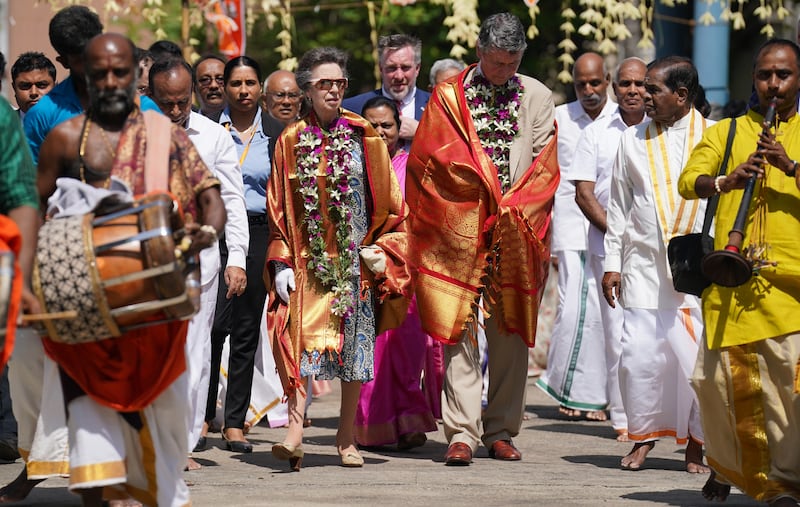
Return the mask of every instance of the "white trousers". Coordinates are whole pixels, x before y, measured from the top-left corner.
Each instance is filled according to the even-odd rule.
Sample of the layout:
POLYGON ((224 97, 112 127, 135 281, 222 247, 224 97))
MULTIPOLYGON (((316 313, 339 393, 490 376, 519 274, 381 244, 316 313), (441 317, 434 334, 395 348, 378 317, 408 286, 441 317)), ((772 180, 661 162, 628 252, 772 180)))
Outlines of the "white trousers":
POLYGON ((190 452, 196 445, 200 435, 204 421, 210 374, 211 348, 210 334, 215 314, 216 299, 219 277, 214 275, 211 281, 201 287, 201 300, 199 312, 193 317, 188 326, 185 350, 188 381, 187 386, 187 396, 190 406, 188 413, 188 448, 190 452))
POLYGON ((698 340, 702 339, 702 320, 700 308, 658 310, 626 308, 624 314, 621 355, 619 373, 622 396, 628 422, 628 432, 631 440, 639 442, 656 440, 661 437, 672 436, 682 445, 690 436, 699 443, 704 442, 697 398, 690 384, 690 380, 698 352, 698 340))
POLYGON ((603 410, 607 407, 606 380, 605 341, 595 278, 591 269, 586 251, 561 251, 557 253, 558 263, 558 286, 559 302, 548 353, 547 368, 537 382, 538 386, 563 406, 580 410, 603 410))
POLYGON ((607 373, 607 389, 608 407, 612 427, 616 430, 627 430, 627 420, 622 399, 619 380, 619 365, 622 349, 621 339, 623 322, 623 308, 618 304, 613 308, 605 301, 602 288, 602 279, 604 275, 604 256, 591 255, 591 268, 596 281, 605 345, 605 361, 607 373))
POLYGON ((189 505, 189 490, 182 476, 188 451, 186 435, 189 405, 186 398, 188 377, 185 371, 148 406, 138 412, 122 415, 110 408, 99 404, 85 394, 76 398, 68 404, 68 422, 70 447, 70 490, 119 485, 128 494, 148 506, 175 507, 189 505))
POLYGON ((62 389, 57 364, 45 355, 40 336, 30 328, 18 328, 13 354, 9 362, 9 381, 13 412, 18 424, 18 446, 21 454, 26 463, 27 475, 29 479, 45 479, 49 477, 69 475, 69 447, 62 389))

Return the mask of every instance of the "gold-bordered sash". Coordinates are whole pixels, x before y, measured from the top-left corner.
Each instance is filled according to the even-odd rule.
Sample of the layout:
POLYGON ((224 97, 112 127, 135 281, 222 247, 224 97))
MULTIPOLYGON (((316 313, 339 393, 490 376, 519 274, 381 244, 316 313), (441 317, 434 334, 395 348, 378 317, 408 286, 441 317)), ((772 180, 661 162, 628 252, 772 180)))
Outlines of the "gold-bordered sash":
MULTIPOLYGON (((676 179, 679 173, 673 175, 669 162, 669 149, 667 145, 667 137, 665 129, 658 122, 653 121, 647 125, 645 132, 648 164, 658 218, 662 233, 662 239, 666 245, 673 236, 691 233, 701 204, 699 200, 686 201, 679 194, 676 179)), ((706 126, 706 119, 693 108, 690 113, 688 131, 684 141, 682 162, 688 160, 691 151, 701 138, 706 126)))

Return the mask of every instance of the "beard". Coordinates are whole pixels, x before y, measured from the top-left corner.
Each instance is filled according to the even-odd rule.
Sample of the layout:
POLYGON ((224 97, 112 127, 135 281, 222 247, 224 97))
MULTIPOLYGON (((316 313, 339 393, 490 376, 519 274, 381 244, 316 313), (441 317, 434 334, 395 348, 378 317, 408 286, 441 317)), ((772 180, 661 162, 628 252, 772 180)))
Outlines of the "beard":
POLYGON ((127 116, 132 110, 134 106, 134 99, 136 91, 136 81, 132 81, 130 85, 124 89, 108 90, 99 90, 94 86, 90 84, 88 88, 91 109, 98 117, 105 118, 112 118, 122 116, 127 116))

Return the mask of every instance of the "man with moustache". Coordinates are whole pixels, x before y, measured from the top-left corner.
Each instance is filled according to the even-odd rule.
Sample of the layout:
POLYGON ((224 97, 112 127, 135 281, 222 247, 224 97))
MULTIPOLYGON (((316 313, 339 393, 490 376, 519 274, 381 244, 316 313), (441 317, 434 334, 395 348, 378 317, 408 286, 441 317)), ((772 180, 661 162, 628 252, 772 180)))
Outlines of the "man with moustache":
POLYGON ((262 104, 264 111, 274 118, 279 121, 285 126, 297 119, 303 94, 297 85, 294 74, 285 70, 277 70, 270 74, 264 82, 262 97, 262 104))
POLYGON ((11 68, 11 78, 15 99, 19 108, 20 118, 24 118, 24 114, 32 107, 55 86, 56 76, 56 69, 52 62, 41 52, 25 52, 19 56, 11 68))
POLYGON ((225 94, 223 88, 224 84, 223 75, 226 61, 220 56, 211 54, 203 55, 194 65, 193 72, 195 87, 195 95, 200 106, 199 111, 202 115, 214 119, 218 119, 226 104, 225 94))
MULTIPOLYGON (((84 505, 101 505, 104 487, 127 491, 144 504, 177 506, 189 503, 188 489, 181 475, 186 464, 188 407, 184 349, 187 323, 181 320, 125 332, 121 336, 101 341, 70 344, 43 339, 46 352, 59 363, 68 417, 69 439, 70 489, 80 493, 84 505)), ((56 190, 56 178, 74 178, 98 188, 121 184, 136 196, 155 190, 169 190, 183 210, 191 246, 185 255, 192 255, 214 244, 227 216, 219 191, 220 183, 207 168, 183 129, 170 123, 164 115, 140 111, 135 102, 138 75, 133 42, 119 34, 102 34, 90 40, 83 53, 89 104, 88 112, 57 125, 41 145, 38 186, 43 202, 56 190), (146 154, 160 145, 168 154, 166 173, 168 189, 155 188, 145 177, 146 154), (169 138, 147 135, 156 122, 164 122, 169 138)))
POLYGON ((736 287, 724 287, 713 283, 704 291, 702 301, 706 336, 691 380, 698 395, 706 435, 707 459, 713 472, 702 491, 707 500, 726 500, 732 484, 751 497, 772 506, 797 506, 800 499, 800 357, 800 318, 797 311, 800 289, 797 282, 800 245, 800 122, 797 112, 797 98, 800 87, 800 50, 791 40, 773 39, 761 46, 755 57, 752 79, 759 105, 737 118, 727 175, 716 176, 732 121, 724 119, 706 131, 677 181, 681 195, 691 200, 720 194, 715 216, 714 249, 724 249, 742 200, 742 191, 748 178, 756 177, 755 197, 750 203, 742 247, 762 242, 768 246, 766 260, 777 264, 765 267, 743 284, 736 287), (777 99, 776 126, 764 125, 764 115, 772 98, 777 99))
MULTIPOLYGON (((155 61, 150 69, 148 85, 152 99, 172 122, 184 129, 206 165, 221 182, 220 191, 228 217, 224 230, 228 251, 227 261, 223 275, 228 289, 218 297, 230 297, 244 293, 246 280, 245 265, 249 242, 249 233, 243 192, 243 182, 236 149, 230 134, 219 124, 192 110, 192 78, 191 67, 181 58, 167 57, 155 61)), ((205 436, 201 434, 205 414, 210 372, 211 348, 209 338, 214 317, 218 286, 218 275, 221 268, 219 247, 215 244, 213 248, 204 249, 200 254, 201 276, 201 300, 200 311, 189 323, 186 346, 189 393, 188 398, 191 408, 189 422, 189 448, 193 450, 198 443, 197 450, 205 450, 205 436)), ((190 457, 187 467, 191 470, 199 469, 200 465, 190 457)))
POLYGON ((603 334, 596 280, 592 274, 587 247, 588 221, 575 201, 575 186, 568 176, 582 131, 593 122, 610 117, 616 110, 616 105, 607 99, 607 87, 611 79, 601 55, 589 52, 582 55, 576 60, 573 69, 574 88, 577 100, 556 107, 556 120, 558 127, 558 156, 561 178, 555 198, 552 221, 553 231, 551 251, 557 261, 558 277, 558 305, 548 353, 547 368, 537 382, 538 386, 560 403, 559 412, 570 417, 585 417, 591 420, 606 420, 605 408, 608 402, 605 388, 606 370, 603 334))
POLYGON ((420 71, 422 43, 417 37, 405 34, 393 34, 379 38, 378 46, 379 66, 383 83, 380 89, 364 93, 344 100, 342 106, 351 111, 360 112, 367 100, 377 95, 382 95, 395 101, 401 116, 400 137, 409 144, 414 137, 424 108, 430 97, 430 93, 417 88, 416 81, 420 71))
MULTIPOLYGON (((573 181, 576 187, 576 202, 590 223, 587 244, 592 274, 595 280, 602 280, 604 255, 603 240, 606 229, 606 217, 612 169, 620 139, 624 130, 643 121, 645 117, 643 100, 646 65, 643 60, 633 57, 622 61, 612 85, 618 106, 614 113, 592 123, 585 128, 578 143, 578 147, 566 177, 573 181)), ((620 440, 625 440, 627 432, 627 422, 620 392, 618 370, 621 347, 620 340, 622 332, 622 309, 612 308, 604 303, 600 305, 603 328, 607 377, 605 382, 611 422, 620 440)), ((598 300, 602 301, 602 287, 598 284, 598 300)))
POLYGON ((703 435, 697 399, 688 382, 695 362, 702 325, 698 297, 675 291, 667 257, 667 245, 672 237, 700 231, 703 225, 705 202, 686 202, 678 194, 677 180, 685 161, 711 121, 705 119, 692 105, 699 85, 696 68, 688 58, 669 56, 650 63, 645 78, 644 106, 650 120, 625 130, 622 135, 613 168, 604 242, 605 255, 602 285, 605 301, 614 308, 618 302, 623 307, 622 349, 619 367, 620 388, 627 419, 629 439, 634 442, 633 450, 620 461, 622 469, 641 470, 648 453, 660 437, 674 436, 679 444, 688 441, 684 464, 688 473, 707 473, 702 454, 703 435))

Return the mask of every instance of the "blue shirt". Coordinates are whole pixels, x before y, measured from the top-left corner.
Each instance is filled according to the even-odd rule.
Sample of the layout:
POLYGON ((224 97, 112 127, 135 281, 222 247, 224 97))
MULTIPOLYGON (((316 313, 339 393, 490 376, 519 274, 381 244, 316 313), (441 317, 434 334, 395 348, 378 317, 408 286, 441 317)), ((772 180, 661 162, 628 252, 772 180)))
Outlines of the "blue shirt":
MULTIPOLYGON (((83 113, 84 111, 74 87, 72 77, 70 76, 57 85, 27 112, 23 121, 24 129, 33 158, 35 164, 38 163, 38 156, 41 145, 48 134, 56 125, 83 113)), ((161 112, 155 103, 148 97, 141 97, 141 110, 153 110, 161 112)))
POLYGON ((236 146, 242 173, 246 208, 249 213, 266 214, 266 185, 271 172, 271 162, 269 148, 269 138, 263 131, 261 116, 261 108, 259 107, 254 121, 256 128, 251 141, 246 135, 244 139, 239 137, 239 133, 231 127, 231 120, 227 106, 220 116, 220 123, 228 129, 236 146))

